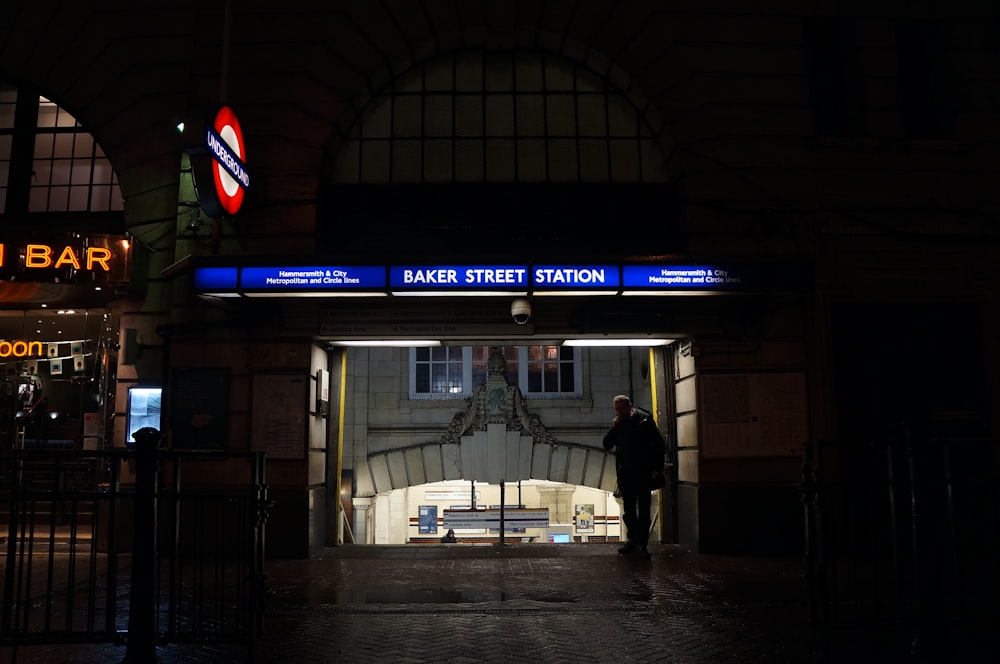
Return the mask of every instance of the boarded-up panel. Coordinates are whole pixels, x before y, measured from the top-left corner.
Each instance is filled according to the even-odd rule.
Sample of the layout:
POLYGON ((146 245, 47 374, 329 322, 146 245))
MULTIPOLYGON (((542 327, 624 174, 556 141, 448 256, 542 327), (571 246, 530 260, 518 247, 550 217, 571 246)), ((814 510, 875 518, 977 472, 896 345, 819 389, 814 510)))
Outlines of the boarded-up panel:
POLYGON ((490 423, 487 427, 487 461, 486 466, 483 470, 489 483, 498 483, 506 479, 506 459, 508 440, 508 433, 504 424, 490 423))
POLYGON ((387 460, 384 455, 377 455, 369 458, 369 465, 371 470, 376 492, 379 493, 389 491, 393 488, 390 480, 387 460))
POLYGON ((550 465, 551 445, 545 444, 537 444, 533 446, 531 465, 531 479, 547 480, 550 479, 548 470, 550 465))
POLYGON ((614 461, 612 457, 608 456, 605 460, 603 473, 599 487, 602 490, 611 492, 614 491, 617 485, 617 478, 614 461))
POLYGON ((487 435, 486 431, 478 431, 470 436, 463 436, 461 440, 461 456, 462 478, 466 480, 489 481, 487 472, 488 466, 487 435))
POLYGON ((553 449, 550 466, 549 479, 553 481, 566 482, 568 464, 569 460, 569 448, 557 446, 553 449))
POLYGON ((445 479, 442 461, 441 446, 437 445, 428 445, 421 448, 421 452, 425 474, 425 481, 429 483, 441 481, 445 479))
POLYGON ((427 483, 426 475, 424 468, 423 460, 420 449, 416 448, 408 449, 404 454, 408 481, 408 485, 414 486, 427 483))
POLYGON ((567 467, 566 483, 580 485, 584 484, 584 473, 587 455, 587 450, 579 448, 569 448, 569 457, 567 467))
POLYGON ((605 461, 605 454, 603 451, 593 450, 588 453, 582 483, 585 486, 600 488, 601 484, 601 478, 605 461))
POLYGON ((529 478, 530 466, 529 464, 532 438, 528 436, 523 436, 518 432, 507 432, 507 452, 505 468, 505 479, 512 481, 520 480, 529 478))
POLYGON ((406 462, 403 452, 392 452, 387 455, 387 460, 390 479, 393 489, 407 487, 409 484, 406 472, 406 462))
POLYGON ((528 436, 519 436, 519 452, 517 474, 517 479, 529 479, 532 477, 531 470, 532 458, 534 441, 532 437, 528 436))
POLYGON ((697 447, 698 443, 698 422, 697 413, 691 412, 677 416, 677 446, 683 448, 690 448, 697 447))
POLYGON ((445 444, 441 446, 441 455, 444 480, 455 480, 463 478, 462 471, 460 445, 455 444, 445 444))
POLYGON ((701 450, 704 456, 731 457, 799 456, 808 436, 806 385, 804 372, 771 372, 750 374, 702 374, 699 379, 701 385, 700 394, 699 423, 701 450))
POLYGON ((696 379, 692 376, 678 382, 675 386, 676 412, 683 413, 696 410, 697 406, 696 379))

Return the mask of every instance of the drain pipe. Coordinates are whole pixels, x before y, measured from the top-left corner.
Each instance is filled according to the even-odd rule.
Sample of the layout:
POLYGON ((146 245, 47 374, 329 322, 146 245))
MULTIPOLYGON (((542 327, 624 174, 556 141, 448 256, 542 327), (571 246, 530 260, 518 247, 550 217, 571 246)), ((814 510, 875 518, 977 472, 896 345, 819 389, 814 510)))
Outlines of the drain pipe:
POLYGON ((505 498, 505 480, 501 478, 500 487, 500 512, 499 535, 499 543, 501 547, 505 545, 505 507, 506 503, 505 498))

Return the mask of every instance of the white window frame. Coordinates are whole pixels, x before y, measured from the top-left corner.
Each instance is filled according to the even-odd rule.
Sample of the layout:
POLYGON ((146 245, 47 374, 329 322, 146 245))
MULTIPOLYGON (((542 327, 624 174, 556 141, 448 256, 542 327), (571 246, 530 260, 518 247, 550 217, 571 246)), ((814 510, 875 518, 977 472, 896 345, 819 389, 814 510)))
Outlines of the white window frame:
MULTIPOLYGON (((518 386, 522 394, 526 397, 537 399, 576 399, 582 397, 582 354, 579 347, 572 348, 573 378, 574 383, 572 391, 564 392, 532 392, 528 390, 528 346, 537 346, 541 344, 529 344, 527 345, 518 345, 517 359, 518 365, 518 386)), ((462 346, 463 391, 453 393, 417 393, 416 385, 417 348, 410 347, 408 364, 409 368, 408 377, 409 398, 416 400, 452 400, 469 398, 472 394, 472 346, 462 346)))

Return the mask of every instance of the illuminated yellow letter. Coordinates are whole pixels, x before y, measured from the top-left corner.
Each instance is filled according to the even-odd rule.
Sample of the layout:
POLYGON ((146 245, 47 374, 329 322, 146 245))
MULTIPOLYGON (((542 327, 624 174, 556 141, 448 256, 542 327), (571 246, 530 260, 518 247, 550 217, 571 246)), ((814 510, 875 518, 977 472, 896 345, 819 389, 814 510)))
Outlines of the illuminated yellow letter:
POLYGON ((61 268, 66 263, 70 264, 74 269, 79 270, 80 268, 80 263, 71 246, 65 246, 59 257, 55 263, 55 268, 61 268))
POLYGON ((32 244, 28 244, 26 248, 25 263, 25 268, 47 268, 52 266, 51 252, 51 248, 45 245, 32 244))
POLYGON ((109 272, 110 268, 108 263, 112 255, 109 249, 98 247, 87 247, 87 270, 93 270, 95 264, 99 264, 105 272, 109 272))

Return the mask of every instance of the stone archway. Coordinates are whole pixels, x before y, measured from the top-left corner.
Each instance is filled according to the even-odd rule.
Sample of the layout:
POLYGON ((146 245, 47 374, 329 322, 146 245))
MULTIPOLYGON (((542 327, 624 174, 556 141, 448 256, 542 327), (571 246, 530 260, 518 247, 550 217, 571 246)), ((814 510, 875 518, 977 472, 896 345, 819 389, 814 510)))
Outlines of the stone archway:
POLYGON ((410 486, 448 480, 468 480, 495 483, 534 479, 552 481, 613 491, 616 483, 613 456, 601 448, 558 440, 549 432, 539 417, 528 409, 528 403, 517 386, 509 384, 505 377, 506 362, 500 353, 494 353, 489 357, 487 381, 475 387, 466 408, 455 415, 439 439, 367 455, 377 493, 410 486))

